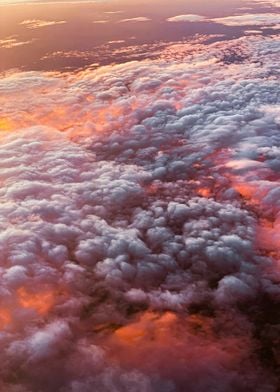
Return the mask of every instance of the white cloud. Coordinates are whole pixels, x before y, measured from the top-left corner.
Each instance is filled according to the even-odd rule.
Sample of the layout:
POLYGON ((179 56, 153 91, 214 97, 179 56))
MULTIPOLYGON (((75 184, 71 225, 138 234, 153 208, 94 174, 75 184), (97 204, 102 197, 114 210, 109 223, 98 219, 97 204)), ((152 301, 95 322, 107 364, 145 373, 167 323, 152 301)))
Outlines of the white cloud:
POLYGON ((218 18, 212 19, 213 22, 223 24, 227 26, 268 26, 276 24, 279 24, 280 20, 280 18, 279 14, 275 13, 266 13, 264 14, 245 14, 234 16, 230 16, 222 18, 218 18))
POLYGON ((111 45, 119 44, 123 44, 127 41, 123 40, 114 40, 106 42, 111 45))
POLYGON ((172 22, 199 22, 207 20, 204 16, 192 14, 186 14, 184 15, 179 15, 168 18, 167 21, 172 22))
POLYGON ((1 134, 0 147, 1 172, 0 205, 0 305, 1 351, 0 389, 4 391, 82 392, 97 391, 173 392, 177 390, 231 392, 233 384, 236 390, 274 390, 277 385, 277 370, 265 368, 258 347, 271 351, 271 363, 279 357, 275 343, 275 321, 271 321, 271 308, 278 307, 279 211, 279 176, 280 160, 278 118, 279 88, 276 72, 279 56, 279 41, 271 37, 250 36, 244 38, 207 45, 197 42, 181 61, 177 61, 178 47, 166 49, 161 58, 103 67, 71 74, 29 72, 4 75, 0 78, 1 119, 6 125, 1 134), (256 335, 256 328, 266 330, 265 334, 256 335))
POLYGON ((40 0, 1 0, 1 2, 0 6, 3 5, 3 6, 10 5, 17 5, 21 4, 26 5, 42 5, 51 3, 52 4, 76 4, 87 3, 92 4, 96 3, 96 0, 40 0))
POLYGON ((11 36, 0 40, 0 46, 1 48, 10 49, 21 46, 23 46, 31 44, 34 40, 32 40, 22 41, 18 39, 18 36, 11 36))
POLYGON ((121 14, 125 12, 122 10, 118 10, 116 11, 106 11, 103 13, 108 14, 113 14, 111 15, 117 14, 121 14))
POLYGON ((253 14, 248 13, 248 14, 237 15, 235 16, 230 16, 219 18, 209 18, 199 15, 192 14, 180 15, 174 16, 167 19, 168 22, 212 22, 222 24, 228 26, 271 26, 279 24, 280 18, 277 13, 273 13, 253 14))
POLYGON ((245 30, 244 33, 248 35, 251 35, 254 34, 252 35, 257 34, 263 34, 263 31, 261 30, 245 30))
POLYGON ((278 0, 254 0, 254 2, 259 3, 262 5, 266 6, 279 7, 280 7, 280 1, 278 0))
POLYGON ((65 21, 52 21, 32 19, 30 20, 25 20, 20 23, 20 24, 25 26, 30 29, 35 29, 50 26, 64 24, 67 22, 65 21))
POLYGON ((111 21, 105 19, 103 20, 96 20, 91 23, 98 24, 105 24, 110 22, 111 21))
POLYGON ((128 18, 120 20, 119 23, 134 22, 146 22, 152 20, 146 17, 134 17, 132 18, 128 18))

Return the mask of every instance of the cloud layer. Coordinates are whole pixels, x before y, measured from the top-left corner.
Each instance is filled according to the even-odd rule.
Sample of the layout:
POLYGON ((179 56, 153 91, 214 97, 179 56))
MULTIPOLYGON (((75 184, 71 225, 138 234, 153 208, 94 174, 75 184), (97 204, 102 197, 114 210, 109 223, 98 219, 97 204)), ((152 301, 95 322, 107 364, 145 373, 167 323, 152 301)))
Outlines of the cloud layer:
POLYGON ((279 348, 277 344, 279 325, 279 166, 279 88, 276 71, 279 55, 279 41, 256 36, 205 46, 199 42, 183 61, 175 61, 180 47, 163 51, 161 60, 134 62, 64 75, 32 72, 10 74, 0 79, 0 101, 2 109, 0 150, 1 166, 0 298, 1 390, 9 392, 71 392, 108 391, 163 392, 184 391, 195 392, 276 391, 279 380, 279 348))

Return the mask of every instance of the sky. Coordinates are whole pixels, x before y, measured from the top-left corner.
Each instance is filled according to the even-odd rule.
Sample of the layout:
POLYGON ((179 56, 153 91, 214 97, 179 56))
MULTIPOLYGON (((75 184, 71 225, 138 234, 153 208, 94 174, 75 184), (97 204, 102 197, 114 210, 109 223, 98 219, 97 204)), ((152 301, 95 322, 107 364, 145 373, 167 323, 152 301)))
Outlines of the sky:
POLYGON ((236 0, 183 0, 110 0, 97 2, 69 1, 0 2, 0 282, 0 392, 278 392, 280 387, 280 305, 280 199, 279 4, 277 0, 258 1, 236 0))
POLYGON ((148 58, 156 55, 153 46, 158 49, 175 42, 188 41, 196 35, 205 35, 210 42, 235 38, 250 34, 270 35, 279 33, 279 16, 273 2, 255 2, 243 0, 212 1, 210 5, 205 4, 205 0, 176 0, 171 3, 165 0, 112 1, 67 1, 36 1, 32 3, 7 5, 1 6, 0 21, 0 70, 5 71, 12 68, 19 68, 23 70, 65 71, 80 69, 93 64, 104 65, 148 58))

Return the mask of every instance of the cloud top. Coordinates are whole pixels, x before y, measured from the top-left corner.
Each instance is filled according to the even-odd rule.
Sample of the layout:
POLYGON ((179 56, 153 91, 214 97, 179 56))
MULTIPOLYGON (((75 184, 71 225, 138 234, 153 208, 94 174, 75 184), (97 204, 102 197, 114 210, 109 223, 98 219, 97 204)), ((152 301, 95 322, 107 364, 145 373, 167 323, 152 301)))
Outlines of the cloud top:
POLYGON ((51 392, 125 391, 170 392, 187 390, 191 392, 274 391, 278 383, 278 324, 274 317, 279 306, 279 166, 279 86, 276 73, 279 56, 279 41, 272 37, 251 36, 207 45, 200 42, 194 44, 191 51, 179 53, 180 47, 167 48, 157 60, 137 61, 67 74, 31 72, 11 73, 0 77, 1 131, 0 148, 1 169, 0 208, 0 360, 0 389, 9 392, 51 392), (262 352, 268 352, 269 361, 263 361, 262 352))

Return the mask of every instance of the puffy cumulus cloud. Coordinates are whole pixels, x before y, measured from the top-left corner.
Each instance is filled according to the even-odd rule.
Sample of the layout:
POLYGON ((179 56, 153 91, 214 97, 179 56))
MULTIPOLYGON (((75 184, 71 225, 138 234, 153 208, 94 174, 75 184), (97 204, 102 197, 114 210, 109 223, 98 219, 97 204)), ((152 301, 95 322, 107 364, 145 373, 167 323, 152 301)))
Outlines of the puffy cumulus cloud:
POLYGON ((55 21, 41 20, 33 19, 31 20, 25 20, 20 23, 20 24, 25 26, 29 29, 36 29, 49 26, 57 25, 66 23, 67 22, 62 20, 60 21, 55 21))
POLYGON ((2 126, 0 145, 1 172, 0 207, 0 359, 0 389, 7 392, 94 391, 201 392, 276 391, 279 383, 279 226, 279 88, 276 72, 279 56, 279 42, 274 38, 253 36, 206 46, 199 42, 193 46, 193 52, 184 50, 178 54, 180 46, 165 49, 158 61, 148 60, 86 70, 75 74, 38 73, 34 72, 8 74, 0 79, 2 126))

